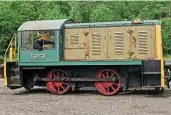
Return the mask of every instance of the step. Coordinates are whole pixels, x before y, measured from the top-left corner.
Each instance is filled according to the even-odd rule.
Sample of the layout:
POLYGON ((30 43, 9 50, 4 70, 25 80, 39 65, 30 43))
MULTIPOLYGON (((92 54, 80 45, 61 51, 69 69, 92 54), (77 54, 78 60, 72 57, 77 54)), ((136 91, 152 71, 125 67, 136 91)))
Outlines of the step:
POLYGON ((21 85, 19 84, 13 83, 15 84, 10 84, 7 86, 12 87, 21 87, 21 85))
POLYGON ((16 78, 20 79, 20 77, 18 76, 13 76, 9 78, 13 78, 16 79, 14 78, 18 79, 16 78))
POLYGON ((16 83, 7 85, 8 88, 13 89, 21 88, 21 85, 19 84, 14 84, 16 83))
POLYGON ((21 81, 20 80, 19 76, 13 76, 9 78, 9 82, 11 82, 15 84, 15 83, 20 84, 21 81))
POLYGON ((144 72, 141 74, 145 74, 152 75, 161 74, 161 72, 144 72))

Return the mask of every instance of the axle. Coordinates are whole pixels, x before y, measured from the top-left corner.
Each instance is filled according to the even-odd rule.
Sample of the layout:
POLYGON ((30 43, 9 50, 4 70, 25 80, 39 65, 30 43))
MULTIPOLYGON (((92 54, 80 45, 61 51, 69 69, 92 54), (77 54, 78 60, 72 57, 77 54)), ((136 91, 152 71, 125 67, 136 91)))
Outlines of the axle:
POLYGON ((66 81, 80 81, 85 82, 86 81, 90 81, 99 82, 97 81, 102 82, 112 82, 116 81, 116 79, 110 78, 99 78, 101 79, 97 78, 68 78, 70 77, 66 78, 62 77, 64 78, 60 77, 62 78, 51 78, 53 79, 47 78, 43 78, 37 77, 33 80, 36 81, 42 81, 51 82, 49 81, 54 82, 58 82, 63 81, 61 82, 66 81))

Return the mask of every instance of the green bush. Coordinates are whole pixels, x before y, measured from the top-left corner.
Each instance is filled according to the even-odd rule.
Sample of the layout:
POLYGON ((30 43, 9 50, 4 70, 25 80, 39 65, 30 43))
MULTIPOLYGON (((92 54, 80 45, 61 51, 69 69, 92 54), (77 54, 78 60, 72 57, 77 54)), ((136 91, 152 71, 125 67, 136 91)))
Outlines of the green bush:
POLYGON ((171 55, 171 18, 164 18, 166 19, 162 19, 162 31, 163 45, 163 51, 164 55, 171 55))
POLYGON ((164 55, 171 55, 171 13, 167 12, 171 10, 171 1, 152 1, 115 1, 78 1, 80 2, 73 1, 69 2, 65 1, 51 1, 47 2, 43 1, 1 1, 0 4, 0 56, 3 55, 14 32, 16 32, 19 26, 23 23, 29 20, 42 20, 57 19, 66 18, 70 19, 71 18, 77 20, 75 21, 84 22, 93 22, 127 20, 132 20, 136 18, 140 18, 143 20, 149 19, 150 20, 155 19, 159 20, 161 18, 166 17, 160 21, 162 21, 162 29, 163 47, 164 55))

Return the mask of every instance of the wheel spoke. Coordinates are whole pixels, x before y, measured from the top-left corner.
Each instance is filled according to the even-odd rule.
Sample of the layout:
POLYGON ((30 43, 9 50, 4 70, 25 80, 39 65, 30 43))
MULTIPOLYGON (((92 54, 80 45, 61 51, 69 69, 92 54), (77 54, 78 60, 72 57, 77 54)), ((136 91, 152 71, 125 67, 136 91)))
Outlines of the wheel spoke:
POLYGON ((59 76, 59 72, 57 72, 57 78, 61 77, 59 76))
POLYGON ((53 73, 52 72, 53 78, 57 78, 57 76, 53 73))
POLYGON ((113 82, 113 85, 118 86, 119 84, 113 82))
POLYGON ((120 78, 119 74, 115 71, 111 69, 103 69, 105 70, 100 70, 96 75, 97 78, 113 78, 111 79, 115 78, 114 79, 116 78, 118 82, 110 81, 112 82, 95 82, 95 85, 98 91, 103 94, 106 95, 112 95, 116 94, 119 90, 121 85, 120 78))
POLYGON ((59 85, 57 88, 59 94, 60 90, 59 85))
POLYGON ((69 84, 65 82, 61 83, 67 86, 69 85, 69 84))
POLYGON ((113 77, 114 73, 112 71, 112 75, 111 73, 110 78, 113 77))
MULTIPOLYGON (((59 81, 61 82, 47 82, 47 86, 51 93, 56 94, 63 94, 67 92, 68 91, 70 87, 68 83, 66 82, 65 82, 59 81)), ((58 78, 65 77, 69 77, 69 76, 65 71, 59 70, 55 70, 51 71, 48 75, 48 78, 52 78, 52 76, 58 78)))
POLYGON ((113 87, 115 86, 111 86, 111 87, 113 90, 113 91, 117 90, 113 87))
POLYGON ((61 85, 60 87, 64 90, 66 89, 61 85))
POLYGON ((65 74, 63 73, 62 72, 61 77, 65 77, 65 74))
POLYGON ((110 93, 109 88, 110 87, 106 88, 108 93, 110 93))
POLYGON ((109 76, 109 71, 106 71, 106 78, 110 77, 109 76))
POLYGON ((103 74, 101 74, 102 76, 102 78, 106 78, 107 77, 103 74))

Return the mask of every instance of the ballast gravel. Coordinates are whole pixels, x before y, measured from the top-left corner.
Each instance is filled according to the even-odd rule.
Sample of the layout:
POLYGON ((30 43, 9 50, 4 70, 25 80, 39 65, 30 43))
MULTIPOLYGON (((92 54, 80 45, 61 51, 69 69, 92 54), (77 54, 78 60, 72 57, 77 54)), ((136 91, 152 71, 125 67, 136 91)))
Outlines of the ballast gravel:
POLYGON ((76 93, 71 92, 67 94, 63 95, 54 95, 48 92, 47 89, 43 88, 36 88, 32 93, 28 92, 24 89, 23 88, 15 90, 11 90, 4 86, 3 81, 2 79, 0 82, 0 115, 171 115, 171 90, 167 90, 162 94, 158 94, 152 91, 141 91, 130 94, 110 96, 104 96, 98 93, 99 92, 90 91, 86 92, 88 91, 74 92, 76 93))

